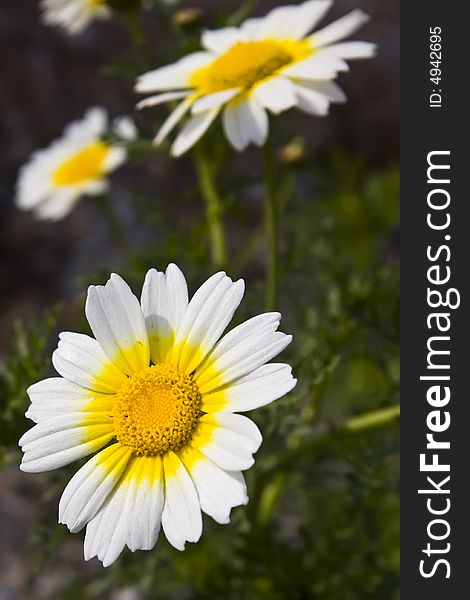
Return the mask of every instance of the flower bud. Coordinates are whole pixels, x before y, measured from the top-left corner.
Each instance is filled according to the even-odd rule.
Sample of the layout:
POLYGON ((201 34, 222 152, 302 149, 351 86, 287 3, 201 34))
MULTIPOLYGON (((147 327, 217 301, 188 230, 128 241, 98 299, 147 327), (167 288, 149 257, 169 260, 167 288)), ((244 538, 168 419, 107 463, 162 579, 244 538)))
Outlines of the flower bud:
POLYGON ((287 144, 280 148, 278 154, 279 160, 285 164, 293 166, 297 166, 305 163, 306 157, 306 148, 305 139, 298 137, 296 137, 287 144))
POLYGON ((203 17, 203 13, 202 10, 196 7, 189 7, 176 11, 173 17, 173 21, 174 25, 183 29, 187 29, 189 30, 200 25, 203 17))

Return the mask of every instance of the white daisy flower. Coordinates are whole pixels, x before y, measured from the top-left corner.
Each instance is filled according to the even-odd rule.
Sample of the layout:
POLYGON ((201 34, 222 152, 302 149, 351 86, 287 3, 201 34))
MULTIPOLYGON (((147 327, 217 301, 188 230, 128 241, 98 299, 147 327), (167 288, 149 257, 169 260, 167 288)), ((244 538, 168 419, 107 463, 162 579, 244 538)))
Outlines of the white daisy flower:
MULTIPOLYGON (((20 170, 17 183, 16 198, 16 206, 23 210, 32 210, 39 219, 56 221, 66 216, 72 209, 82 195, 100 195, 107 189, 106 175, 122 164, 126 160, 127 150, 119 143, 105 141, 104 136, 109 133, 108 119, 104 109, 95 107, 87 111, 82 120, 71 123, 65 130, 63 136, 48 147, 35 152, 27 163, 20 170)), ((111 130, 119 138, 127 141, 135 132, 127 118, 121 118, 115 122, 111 130)))
POLYGON ((43 22, 47 25, 61 27, 71 34, 75 34, 79 33, 89 25, 93 20, 102 20, 110 17, 112 12, 106 0, 42 0, 40 5, 43 12, 42 17, 43 22))
POLYGON ((354 32, 369 19, 362 10, 356 10, 312 34, 307 35, 319 22, 331 6, 333 0, 309 0, 299 5, 276 8, 262 18, 247 19, 239 28, 230 27, 215 31, 204 31, 201 42, 205 50, 188 55, 174 64, 145 73, 137 80, 136 89, 140 93, 163 92, 139 102, 138 109, 176 100, 182 100, 162 126, 155 139, 155 144, 160 144, 189 110, 192 114, 172 145, 172 154, 179 157, 198 141, 221 111, 224 131, 231 145, 240 152, 251 143, 261 146, 265 143, 268 133, 267 111, 277 114, 295 106, 308 113, 320 116, 327 115, 331 102, 345 102, 344 92, 333 81, 339 72, 349 70, 345 59, 368 58, 374 54, 375 44, 358 41, 336 43, 354 32))
POLYGON ((65 489, 59 504, 59 521, 75 532, 86 526, 84 553, 86 561, 97 555, 106 567, 115 561, 127 544, 131 551, 153 549, 162 526, 169 543, 183 551, 186 542, 198 542, 202 532, 201 509, 219 523, 228 523, 232 508, 249 502, 242 472, 252 466, 263 436, 249 418, 238 414, 267 404, 289 392, 297 384, 288 365, 267 363, 290 343, 292 337, 277 331, 281 314, 268 313, 253 317, 222 336, 244 294, 244 281, 234 282, 222 272, 212 275, 189 300, 185 277, 176 265, 170 264, 165 273, 151 269, 145 278, 140 303, 124 280, 114 273, 105 286, 90 286, 85 311, 95 338, 76 333, 63 333, 51 360, 59 375, 32 385, 28 391, 32 403, 25 415, 37 423, 18 441, 24 453, 21 469, 29 473, 55 469, 98 451, 72 478, 65 489))

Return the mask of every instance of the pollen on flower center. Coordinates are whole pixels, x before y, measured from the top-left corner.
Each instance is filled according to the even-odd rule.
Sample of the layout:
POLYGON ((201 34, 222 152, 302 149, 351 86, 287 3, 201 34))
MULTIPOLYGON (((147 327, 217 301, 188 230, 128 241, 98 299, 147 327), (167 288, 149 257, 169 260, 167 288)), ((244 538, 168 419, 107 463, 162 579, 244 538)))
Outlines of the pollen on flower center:
POLYGON ((191 83, 202 93, 212 93, 228 89, 237 88, 249 89, 258 82, 273 75, 276 71, 297 59, 300 53, 305 53, 305 46, 303 42, 265 40, 259 41, 238 42, 234 45, 224 54, 219 57, 210 65, 201 69, 194 74, 191 83))
POLYGON ((106 4, 106 0, 87 0, 88 6, 88 7, 92 9, 106 4))
POLYGON ((109 151, 109 147, 103 141, 96 141, 78 152, 60 165, 53 174, 53 181, 55 185, 62 186, 77 185, 100 177, 103 173, 103 163, 109 151))
POLYGON ((170 365, 158 364, 147 368, 129 378, 117 392, 113 413, 113 420, 116 438, 122 445, 130 447, 135 454, 150 456, 162 454, 170 450, 178 450, 190 440, 200 414, 201 396, 198 388, 191 376, 185 375, 170 365))

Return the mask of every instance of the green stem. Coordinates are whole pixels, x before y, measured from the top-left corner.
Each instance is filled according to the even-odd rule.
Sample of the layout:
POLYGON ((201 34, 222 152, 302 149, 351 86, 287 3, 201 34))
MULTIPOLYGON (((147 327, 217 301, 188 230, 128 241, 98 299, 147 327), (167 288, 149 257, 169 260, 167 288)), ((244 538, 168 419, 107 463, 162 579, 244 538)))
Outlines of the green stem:
MULTIPOLYGON (((246 266, 258 252, 263 250, 265 237, 265 224, 261 223, 254 231, 249 241, 241 249, 239 253, 235 258, 233 264, 233 269, 234 273, 242 273, 246 266)), ((278 213, 281 219, 284 209, 292 195, 296 179, 296 175, 292 171, 287 173, 283 180, 279 186, 278 198, 277 202, 278 206, 278 213)))
POLYGON ((248 509, 252 522, 258 526, 264 526, 270 519, 282 495, 286 480, 286 476, 293 463, 304 457, 309 457, 328 443, 331 438, 363 433, 392 425, 400 418, 400 405, 380 409, 349 418, 338 427, 330 428, 312 440, 290 451, 286 452, 281 460, 271 463, 261 471, 259 471, 252 491, 252 500, 248 509))
POLYGON ((120 250, 124 256, 129 257, 131 254, 132 247, 128 237, 127 232, 121 221, 118 217, 114 208, 114 206, 107 195, 96 197, 96 203, 102 215, 108 226, 109 230, 116 245, 120 250))
POLYGON ((400 405, 393 405, 395 406, 375 410, 364 414, 352 417, 343 422, 340 426, 329 428, 324 432, 308 442, 286 453, 283 458, 277 465, 278 467, 285 468, 292 464, 292 462, 304 456, 308 456, 312 451, 316 450, 327 443, 332 436, 339 437, 345 435, 363 433, 373 430, 382 428, 394 423, 400 418, 400 405))
POLYGON ((257 0, 245 0, 240 6, 228 19, 227 24, 230 26, 238 26, 243 21, 249 17, 252 12, 257 4, 257 0))
POLYGON ((225 266, 227 258, 225 237, 222 218, 223 214, 222 205, 216 186, 213 170, 205 150, 201 143, 194 151, 195 166, 198 176, 200 191, 205 201, 206 209, 206 215, 211 243, 211 256, 214 267, 225 266))
POLYGON ((279 211, 271 143, 268 138, 263 150, 264 164, 264 173, 266 189, 265 204, 265 212, 266 234, 268 250, 266 281, 266 309, 269 311, 275 309, 277 298, 278 276, 278 236, 279 238, 278 223, 279 211))
POLYGON ((135 47, 136 59, 138 68, 146 68, 152 64, 152 58, 147 41, 143 33, 139 18, 139 11, 130 9, 124 12, 127 23, 129 32, 135 47))
POLYGON ((397 420, 400 416, 400 408, 399 404, 394 406, 380 409, 350 418, 344 423, 341 429, 345 432, 354 433, 359 433, 383 427, 397 420))

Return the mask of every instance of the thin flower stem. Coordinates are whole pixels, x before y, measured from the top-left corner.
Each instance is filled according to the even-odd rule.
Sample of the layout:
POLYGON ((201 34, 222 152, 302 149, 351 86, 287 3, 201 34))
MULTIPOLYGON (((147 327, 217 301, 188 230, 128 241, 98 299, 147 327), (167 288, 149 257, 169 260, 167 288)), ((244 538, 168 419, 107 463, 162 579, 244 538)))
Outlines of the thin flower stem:
POLYGON ((238 26, 243 21, 248 18, 253 11, 257 3, 257 0, 245 0, 240 6, 228 19, 227 25, 232 26, 238 26))
POLYGON ((306 458, 312 459, 318 451, 327 446, 329 441, 343 437, 367 432, 388 427, 397 422, 400 416, 400 405, 394 406, 376 410, 360 415, 349 418, 337 427, 328 429, 307 443, 285 453, 281 459, 264 466, 263 471, 258 471, 258 475, 252 487, 252 499, 248 510, 253 524, 257 527, 263 527, 268 523, 275 511, 285 488, 288 472, 299 459, 306 458))
POLYGON ((337 427, 330 428, 310 441, 287 453, 284 456, 277 466, 281 468, 285 468, 301 457, 310 455, 310 453, 322 447, 333 437, 355 434, 365 433, 365 432, 386 427, 396 422, 400 417, 400 405, 393 405, 395 406, 375 410, 367 413, 349 418, 337 427))
POLYGON ((279 233, 278 229, 279 211, 271 143, 268 139, 263 149, 264 165, 264 175, 266 188, 265 205, 266 239, 267 238, 268 251, 266 281, 266 310, 272 310, 275 308, 277 299, 278 277, 278 264, 279 256, 278 241, 279 233))
POLYGON ((152 63, 152 58, 147 41, 142 29, 139 18, 139 12, 135 9, 131 10, 125 11, 125 20, 126 20, 130 36, 134 44, 137 62, 139 68, 145 68, 152 63))
MULTIPOLYGON (((233 264, 233 269, 234 273, 242 273, 246 266, 258 253, 263 251, 265 236, 265 224, 261 223, 254 231, 250 239, 245 246, 242 247, 239 253, 235 258, 233 264)), ((279 186, 278 199, 278 212, 282 220, 283 211, 289 200, 292 194, 296 179, 296 175, 291 172, 285 176, 279 186)))
POLYGON ((110 199, 107 195, 96 197, 96 203, 103 217, 107 224, 112 237, 116 245, 125 257, 130 257, 132 247, 127 234, 127 231, 119 218, 110 199))
POLYGON ((214 266, 220 267, 225 265, 227 259, 226 248, 226 244, 222 218, 223 214, 222 204, 216 187, 213 169, 204 147, 200 144, 194 151, 194 160, 199 182, 200 191, 205 201, 206 209, 206 216, 209 230, 211 245, 211 257, 214 266))

